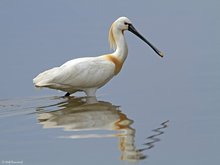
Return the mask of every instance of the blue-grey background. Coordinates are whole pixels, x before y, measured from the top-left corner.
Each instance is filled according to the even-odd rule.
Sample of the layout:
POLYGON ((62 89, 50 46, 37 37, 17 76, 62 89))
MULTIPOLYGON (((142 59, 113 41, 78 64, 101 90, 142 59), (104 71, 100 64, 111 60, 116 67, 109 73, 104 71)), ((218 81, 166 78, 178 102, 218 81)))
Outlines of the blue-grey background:
MULTIPOLYGON (((87 56, 94 56, 111 52, 108 43, 108 31, 112 22, 120 16, 128 16, 136 29, 166 55, 163 59, 158 56, 145 44, 133 34, 126 32, 126 37, 129 49, 129 55, 120 74, 98 92, 99 99, 108 101, 115 105, 120 105, 122 111, 134 120, 134 126, 137 132, 137 142, 141 143, 146 133, 144 131, 153 129, 155 125, 169 119, 170 125, 160 144, 150 151, 150 158, 140 162, 140 164, 150 163, 159 164, 219 164, 220 112, 220 57, 219 53, 220 37, 219 31, 220 27, 220 1, 216 0, 207 1, 203 0, 187 0, 183 1, 165 0, 121 1, 113 0, 109 1, 89 0, 74 1, 70 0, 40 0, 36 1, 24 0, 0 0, 0 100, 11 99, 12 104, 16 99, 49 96, 47 95, 60 96, 64 94, 53 90, 37 90, 33 87, 32 80, 36 75, 45 70, 60 65, 70 59, 87 56)), ((37 124, 33 116, 27 119, 21 115, 19 121, 19 117, 1 119, 1 131, 5 138, 1 144, 0 159, 5 160, 12 159, 25 160, 25 154, 29 153, 30 161, 42 157, 42 164, 55 164, 57 159, 75 164, 120 164, 115 152, 118 147, 112 145, 116 139, 90 140, 76 141, 72 147, 69 143, 74 142, 57 140, 53 143, 49 139, 43 140, 45 136, 52 136, 56 130, 46 130, 37 129, 38 141, 36 136, 28 137, 35 140, 33 144, 21 143, 17 132, 21 129, 23 134, 30 134, 24 131, 29 130, 37 124), (15 139, 10 140, 6 130, 15 129, 10 134, 15 135, 15 139), (40 154, 40 148, 46 147, 48 152, 40 154), (24 154, 12 152, 23 148, 24 154), (84 155, 84 160, 76 155, 84 155), (25 122, 22 126, 16 123, 25 122), (61 149, 60 153, 57 148, 61 149)), ((19 106, 26 106, 18 101, 19 106)))

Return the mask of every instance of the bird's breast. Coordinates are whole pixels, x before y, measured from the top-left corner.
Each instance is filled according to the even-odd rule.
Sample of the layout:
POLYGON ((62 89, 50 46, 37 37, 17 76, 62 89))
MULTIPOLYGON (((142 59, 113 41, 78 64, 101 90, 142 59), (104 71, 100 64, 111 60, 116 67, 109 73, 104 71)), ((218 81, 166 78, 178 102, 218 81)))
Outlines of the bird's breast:
POLYGON ((123 63, 122 61, 115 56, 110 54, 106 55, 104 55, 105 60, 109 61, 113 63, 114 63, 115 67, 114 74, 117 75, 120 71, 122 67, 123 63))

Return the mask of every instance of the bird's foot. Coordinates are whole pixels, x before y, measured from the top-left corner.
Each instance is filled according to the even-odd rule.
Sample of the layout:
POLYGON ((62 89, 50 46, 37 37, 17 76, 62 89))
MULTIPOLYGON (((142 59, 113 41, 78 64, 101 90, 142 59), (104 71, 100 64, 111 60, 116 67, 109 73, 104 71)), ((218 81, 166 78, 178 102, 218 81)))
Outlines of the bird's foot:
POLYGON ((63 96, 66 97, 70 96, 70 93, 68 92, 63 96))

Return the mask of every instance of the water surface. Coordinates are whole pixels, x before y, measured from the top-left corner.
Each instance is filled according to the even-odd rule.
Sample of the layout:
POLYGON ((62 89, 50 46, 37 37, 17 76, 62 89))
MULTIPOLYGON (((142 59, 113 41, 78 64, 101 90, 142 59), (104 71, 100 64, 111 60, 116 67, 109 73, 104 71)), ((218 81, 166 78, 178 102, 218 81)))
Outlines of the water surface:
POLYGON ((37 1, 21 0, 17 1, 1 0, 0 5, 0 105, 0 160, 2 164, 10 164, 10 161, 31 165, 47 164, 103 164, 107 165, 118 164, 161 164, 196 165, 219 164, 220 142, 219 144, 220 134, 219 128, 220 124, 220 58, 219 54, 220 36, 220 17, 220 0, 171 1, 118 1, 114 0, 101 2, 96 0, 90 1, 71 1, 67 0, 59 1, 53 0, 37 1), (97 96, 98 103, 94 104, 77 94, 75 98, 62 98, 64 93, 53 90, 37 90, 33 87, 32 80, 36 75, 45 70, 62 64, 68 60, 79 57, 94 56, 110 52, 108 42, 108 30, 112 22, 120 16, 126 16, 130 18, 137 30, 165 54, 164 58, 160 58, 145 44, 129 32, 125 32, 129 50, 129 54, 121 71, 114 79, 98 91, 97 96))
POLYGON ((169 121, 162 121, 155 126, 155 127, 148 130, 143 129, 145 137, 143 137, 141 142, 137 142, 136 136, 139 132, 132 126, 134 121, 121 111, 119 106, 113 105, 112 103, 104 101, 98 101, 94 98, 78 97, 46 97, 42 98, 37 98, 9 100, 1 100, 0 104, 1 108, 0 118, 1 116, 1 127, 2 139, 1 144, 6 149, 1 156, 6 158, 1 161, 5 162, 11 160, 28 164, 42 163, 59 164, 63 162, 77 162, 76 160, 84 162, 83 156, 86 160, 92 154, 100 152, 101 159, 107 160, 110 156, 111 159, 132 162, 136 162, 140 160, 148 158, 147 151, 152 149, 160 140, 168 125, 169 121), (62 157, 60 158, 54 157, 53 159, 49 159, 56 153, 62 157), (112 154, 112 150, 115 150, 116 154, 112 154), (49 153, 42 154, 48 150, 49 153), (69 157, 68 154, 74 154, 69 157), (6 123, 6 127, 2 124, 6 123), (90 145, 91 149, 86 145, 90 145), (111 151, 108 150, 110 146, 111 151))

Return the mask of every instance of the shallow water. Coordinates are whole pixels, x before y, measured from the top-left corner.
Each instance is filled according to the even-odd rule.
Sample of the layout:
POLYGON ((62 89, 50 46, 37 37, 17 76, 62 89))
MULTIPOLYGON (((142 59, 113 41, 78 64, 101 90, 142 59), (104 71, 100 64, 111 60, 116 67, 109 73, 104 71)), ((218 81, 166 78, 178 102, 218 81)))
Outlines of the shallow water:
MULTIPOLYGON (((148 130, 144 127, 142 141, 136 139, 137 134, 140 134, 133 125, 134 120, 130 119, 120 107, 105 101, 97 101, 92 98, 80 97, 70 97, 66 98, 60 97, 45 97, 43 98, 36 98, 9 100, 0 100, 1 109, 0 113, 1 123, 1 145, 4 150, 1 154, 3 164, 11 161, 18 162, 22 162, 25 164, 36 164, 40 163, 47 164, 59 164, 63 162, 88 163, 92 164, 96 162, 109 164, 106 160, 111 160, 115 162, 120 161, 136 162, 148 158, 148 151, 154 148, 160 141, 168 126, 169 121, 162 121, 148 130), (92 159, 93 156, 98 159, 92 159)), ((143 125, 148 123, 143 121, 143 125)), ((109 162, 111 164, 114 162, 109 162)))
POLYGON ((175 109, 150 110, 146 109, 131 111, 107 101, 97 101, 91 98, 79 97, 67 97, 69 98, 47 96, 38 98, 0 100, 0 108, 1 151, 2 165, 8 162, 16 162, 26 164, 62 164, 63 162, 77 164, 119 164, 134 163, 145 164, 145 162, 160 163, 176 163, 181 162, 180 164, 188 163, 192 164, 213 162, 217 162, 218 158, 219 145, 218 141, 220 134, 218 130, 220 118, 218 109, 211 109, 206 112, 201 110, 196 116, 194 109, 189 111, 186 109, 184 113, 178 114, 175 109), (164 116, 170 116, 165 119, 164 116))
POLYGON ((114 0, 101 2, 96 0, 90 1, 56 1, 52 0, 38 1, 21 0, 17 1, 1 0, 0 5, 0 57, 0 158, 1 164, 26 164, 30 165, 67 164, 102 164, 106 165, 119 164, 161 164, 196 165, 219 164, 220 140, 220 58, 219 53, 220 37, 219 33, 220 25, 220 1, 216 0, 204 1, 199 0, 169 1, 118 1, 114 0), (163 60, 159 57, 145 44, 129 32, 125 32, 129 50, 129 55, 120 73, 112 80, 98 91, 97 96, 98 102, 94 103, 94 99, 83 98, 81 94, 68 98, 59 97, 65 93, 45 89, 36 91, 31 81, 36 75, 45 70, 62 64, 68 60, 79 57, 94 56, 110 52, 107 38, 109 25, 120 16, 126 16, 130 18, 137 30, 165 54, 163 60))

